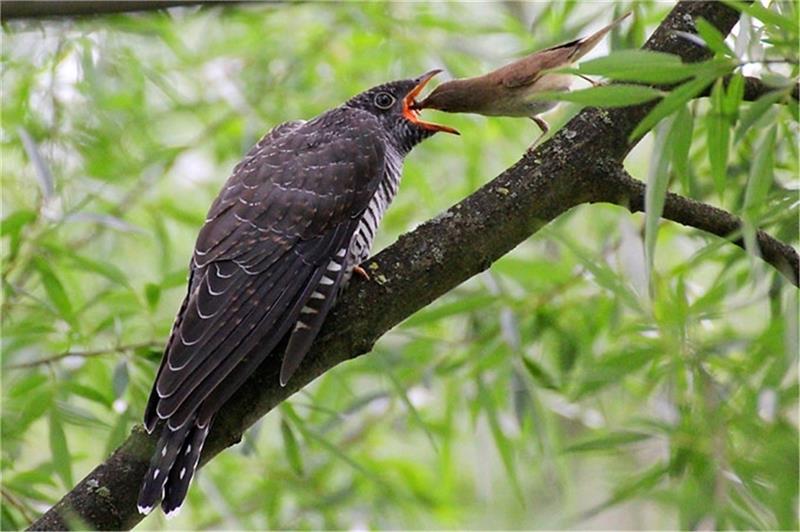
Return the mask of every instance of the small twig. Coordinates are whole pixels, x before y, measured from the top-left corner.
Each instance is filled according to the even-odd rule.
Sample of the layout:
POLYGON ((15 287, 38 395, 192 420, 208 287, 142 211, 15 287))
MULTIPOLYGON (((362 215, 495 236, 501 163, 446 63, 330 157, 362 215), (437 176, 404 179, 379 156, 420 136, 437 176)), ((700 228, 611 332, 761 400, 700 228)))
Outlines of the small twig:
MULTIPOLYGON (((741 236, 742 220, 735 215, 722 209, 672 193, 667 193, 662 217, 727 239, 737 246, 746 249, 744 240, 741 236)), ((795 286, 800 286, 800 256, 792 246, 780 241, 760 229, 756 234, 760 257, 775 268, 795 286)), ((602 200, 620 204, 632 212, 644 212, 644 198, 646 185, 628 174, 622 166, 617 166, 616 172, 608 177, 608 183, 615 182, 620 189, 614 191, 615 197, 602 200)))
POLYGON ((9 505, 17 509, 20 513, 25 521, 29 524, 34 521, 34 517, 24 503, 11 493, 4 487, 0 487, 0 493, 2 494, 2 498, 6 500, 9 505))
MULTIPOLYGON (((762 80, 756 77, 748 76, 744 76, 744 86, 743 101, 754 101, 767 94, 776 91, 785 91, 789 87, 776 87, 765 84, 762 80)), ((794 100, 800 100, 800 84, 796 82, 789 93, 794 100)), ((709 96, 713 87, 712 83, 698 96, 709 96)), ((730 82, 731 76, 726 76, 723 80, 725 87, 730 82)))
POLYGON ((125 345, 94 350, 78 351, 69 351, 60 353, 52 356, 15 364, 6 365, 3 369, 8 370, 28 368, 46 364, 49 364, 68 357, 90 358, 107 354, 122 353, 133 351, 139 349, 152 347, 157 348, 163 347, 164 343, 157 341, 149 341, 138 343, 125 345))

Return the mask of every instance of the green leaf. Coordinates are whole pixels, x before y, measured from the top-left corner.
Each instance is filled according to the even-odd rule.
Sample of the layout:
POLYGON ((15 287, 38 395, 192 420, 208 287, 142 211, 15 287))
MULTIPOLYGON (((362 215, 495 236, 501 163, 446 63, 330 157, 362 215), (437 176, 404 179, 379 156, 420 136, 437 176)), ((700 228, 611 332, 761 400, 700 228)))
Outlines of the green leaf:
POLYGON ((632 309, 641 310, 640 302, 637 295, 627 283, 623 282, 619 275, 615 272, 603 261, 598 261, 596 255, 588 252, 573 241, 568 239, 564 233, 548 232, 545 228, 542 232, 559 239, 580 261, 583 267, 593 275, 597 283, 611 292, 632 309))
POLYGON ((667 135, 671 128, 669 122, 661 123, 657 128, 650 161, 645 198, 645 250, 647 279, 652 279, 652 271, 654 263, 654 253, 659 224, 663 211, 669 180, 668 166, 669 154, 672 149, 667 143, 672 139, 667 135))
POLYGON ((434 451, 438 453, 438 447, 429 427, 422 418, 418 411, 409 398, 404 388, 397 378, 392 370, 391 365, 387 363, 382 363, 383 371, 390 381, 396 392, 403 402, 411 415, 411 417, 414 421, 425 433, 434 451))
POLYGON ((518 479, 513 457, 513 448, 502 430, 496 408, 493 399, 485 387, 479 375, 477 380, 478 392, 478 398, 486 414, 490 429, 497 449, 500 455, 503 464, 514 491, 520 502, 524 504, 525 499, 518 479))
POLYGON ((793 20, 765 7, 759 2, 746 3, 738 0, 723 0, 724 3, 759 20, 768 26, 777 26, 795 37, 798 33, 798 24, 796 20, 793 20))
POLYGON ((148 306, 152 312, 156 308, 160 300, 161 294, 161 290, 160 286, 154 283, 146 283, 144 289, 145 287, 145 296, 148 306))
POLYGON ((748 109, 742 115, 734 137, 734 142, 738 143, 742 140, 747 132, 758 120, 764 116, 768 108, 779 101, 787 95, 787 91, 778 90, 767 93, 750 104, 748 109))
POLYGON ((647 132, 661 120, 676 111, 687 102, 702 92, 712 81, 717 75, 703 75, 685 83, 670 92, 670 94, 660 101, 643 119, 629 136, 629 141, 635 141, 647 132))
POLYGON ((587 519, 611 507, 619 504, 634 497, 642 497, 654 487, 666 476, 669 471, 669 467, 662 464, 655 464, 640 475, 635 476, 619 486, 615 487, 613 494, 609 499, 598 505, 586 512, 580 518, 587 519))
POLYGON ((290 425, 285 419, 282 419, 280 425, 284 448, 289 464, 298 476, 303 476, 304 474, 303 463, 298 444, 290 425))
POLYGON ((755 154, 745 192, 744 205, 744 211, 750 217, 755 214, 755 211, 764 207, 768 193, 773 181, 774 161, 775 154, 776 126, 772 125, 767 131, 755 154))
POLYGON ((96 273, 119 285, 128 287, 130 286, 126 275, 116 266, 110 263, 103 262, 72 253, 71 252, 68 256, 76 265, 82 269, 96 273))
POLYGON ((377 485, 390 490, 390 486, 378 475, 353 459, 346 453, 319 433, 306 426, 299 417, 288 404, 284 403, 281 407, 281 412, 291 420, 293 424, 303 435, 306 441, 313 440, 320 444, 323 448, 377 485))
POLYGON ((629 431, 618 431, 592 437, 570 445, 566 446, 563 451, 567 453, 599 451, 612 451, 616 450, 621 446, 642 441, 650 438, 651 434, 629 431))
POLYGON ((743 100, 745 87, 745 77, 739 72, 731 75, 726 88, 722 104, 722 108, 723 114, 727 116, 731 125, 737 120, 739 112, 740 106, 743 100))
POLYGON ((663 92, 653 88, 640 85, 617 84, 599 86, 586 89, 566 92, 549 91, 536 94, 534 100, 557 101, 569 101, 585 105, 605 108, 626 107, 650 101, 663 96, 663 92))
POLYGON ((713 87, 711 95, 711 108, 706 116, 707 136, 708 153, 715 190, 719 196, 723 198, 727 177, 727 164, 730 140, 730 123, 724 112, 724 87, 722 79, 718 79, 713 87))
POLYGON ((672 124, 667 142, 671 148, 670 153, 670 160, 674 172, 680 180, 683 188, 686 193, 690 190, 690 182, 691 174, 689 164, 689 155, 693 133, 693 127, 694 117, 688 105, 683 105, 678 111, 672 124))
POLYGON ((46 293, 49 299, 63 318, 70 323, 74 323, 74 315, 72 306, 63 285, 46 261, 39 257, 35 257, 32 261, 33 266, 38 272, 46 293))
POLYGON ((463 314, 478 309, 485 309, 495 301, 496 297, 489 294, 477 294, 469 296, 461 296, 458 300, 444 304, 438 304, 430 308, 426 308, 416 313, 404 322, 402 326, 411 327, 416 327, 438 321, 444 318, 459 314, 463 314))
POLYGON ((684 64, 678 56, 664 53, 642 50, 624 50, 611 53, 607 56, 594 59, 581 63, 578 68, 561 69, 565 71, 587 75, 597 75, 620 81, 636 81, 644 83, 662 84, 679 82, 696 75, 696 65, 684 64))
POLYGON ((50 412, 49 423, 49 442, 53 465, 56 472, 66 489, 71 489, 73 485, 71 463, 71 456, 69 452, 68 445, 59 414, 58 408, 52 408, 50 412))
POLYGON ((40 373, 33 373, 25 376, 13 384, 10 388, 6 384, 6 388, 9 398, 16 398, 25 396, 38 387, 48 382, 48 380, 46 376, 40 373))
POLYGON ((546 389, 557 390, 560 388, 553 377, 537 362, 528 358, 523 356, 522 359, 524 365, 534 381, 541 387, 546 389))
POLYGON ((124 394, 129 382, 129 374, 127 361, 122 358, 115 366, 112 378, 112 385, 115 398, 119 398, 124 394))
POLYGON ((15 212, 9 215, 0 222, 0 237, 13 236, 11 237, 18 235, 24 226, 36 220, 37 216, 35 212, 30 210, 23 209, 15 212))
POLYGON ((73 381, 66 381, 62 383, 62 389, 71 393, 77 395, 86 399, 104 406, 110 408, 113 402, 113 398, 105 395, 99 391, 89 387, 73 381))
POLYGON ((124 442, 128 432, 131 420, 127 410, 118 416, 110 432, 105 446, 104 453, 105 456, 109 456, 116 448, 124 442))
POLYGON ((696 28, 699 34, 703 38, 709 49, 718 54, 731 57, 735 57, 735 54, 725 42, 725 37, 720 33, 718 29, 702 17, 698 17, 695 21, 696 28))

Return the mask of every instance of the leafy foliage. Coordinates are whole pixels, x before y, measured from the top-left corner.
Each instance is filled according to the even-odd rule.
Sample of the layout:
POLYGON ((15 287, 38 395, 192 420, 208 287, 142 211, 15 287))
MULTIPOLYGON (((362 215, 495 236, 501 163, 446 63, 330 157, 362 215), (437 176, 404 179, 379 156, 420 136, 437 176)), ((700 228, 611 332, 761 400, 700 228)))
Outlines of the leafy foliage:
MULTIPOLYGON (((168 523, 156 512, 145 528, 593 528, 798 528, 797 293, 780 275, 727 243, 657 219, 667 189, 722 206, 745 217, 748 243, 759 227, 797 246, 798 107, 788 95, 798 76, 796 4, 730 3, 747 14, 733 37, 724 38, 700 20, 699 37, 716 55, 704 63, 685 65, 672 56, 635 51, 669 6, 637 1, 631 29, 613 34, 611 55, 584 61, 575 71, 626 82, 572 93, 575 104, 604 106, 663 97, 633 135, 655 129, 626 160, 626 168, 652 186, 644 218, 601 204, 581 207, 558 219, 480 276, 413 316, 380 341, 373 354, 334 369, 256 425, 239 448, 221 454, 201 472, 180 519, 168 523), (741 74, 756 75, 777 88, 754 102, 742 102, 741 74), (636 86, 639 82, 678 85, 669 92, 636 86), (694 99, 711 84, 711 98, 694 99)), ((445 65, 454 77, 474 75, 532 50, 573 38, 607 17, 608 6, 574 2, 475 6, 469 10, 445 4, 229 6, 62 21, 9 24, 3 28, 2 221, 3 295, 2 528, 22 528, 118 445, 141 416, 158 359, 185 287, 187 261, 206 210, 235 161, 265 130, 282 121, 313 116, 371 85, 445 65)), ((527 121, 448 115, 437 119, 460 128, 462 138, 436 137, 415 150, 407 162, 402 189, 383 223, 377 249, 466 195, 516 160, 537 132, 527 121)), ((577 107, 565 104, 554 115, 554 126, 564 122, 577 107)))

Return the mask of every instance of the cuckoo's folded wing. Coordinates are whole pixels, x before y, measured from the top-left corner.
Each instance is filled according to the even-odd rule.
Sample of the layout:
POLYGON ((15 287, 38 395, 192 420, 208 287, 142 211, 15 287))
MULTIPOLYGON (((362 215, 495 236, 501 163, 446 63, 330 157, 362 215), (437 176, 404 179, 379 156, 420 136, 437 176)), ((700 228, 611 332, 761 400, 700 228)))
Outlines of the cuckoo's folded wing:
POLYGON ((303 307, 327 272, 331 259, 350 244, 359 217, 368 204, 384 172, 384 147, 378 122, 370 115, 358 112, 343 122, 357 127, 335 128, 343 120, 336 113, 355 111, 338 109, 307 123, 291 127, 282 134, 260 142, 236 168, 211 209, 196 243, 189 291, 168 344, 144 420, 151 430, 158 418, 169 420, 170 427, 178 428, 193 417, 206 400, 212 400, 204 412, 214 411, 242 383, 242 362, 249 367, 268 354, 297 321, 303 307), (250 353, 257 344, 264 352, 250 353))

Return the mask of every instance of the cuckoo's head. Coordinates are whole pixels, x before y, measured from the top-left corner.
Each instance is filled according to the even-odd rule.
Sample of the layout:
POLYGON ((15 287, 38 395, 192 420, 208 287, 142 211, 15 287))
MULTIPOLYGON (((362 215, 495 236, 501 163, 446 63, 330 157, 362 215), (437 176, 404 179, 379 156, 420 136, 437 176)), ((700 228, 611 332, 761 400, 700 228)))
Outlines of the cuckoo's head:
POLYGON ((384 125, 390 139, 394 142, 396 146, 404 151, 408 151, 416 144, 440 131, 455 134, 460 134, 457 130, 448 126, 427 122, 420 119, 416 99, 425 86, 441 70, 432 70, 417 78, 389 82, 372 88, 353 97, 345 105, 351 107, 365 110, 376 116, 384 125))

